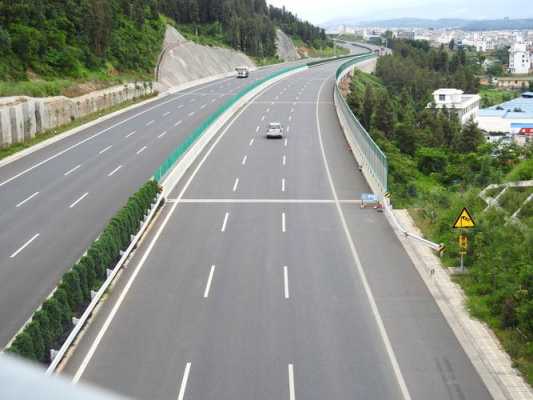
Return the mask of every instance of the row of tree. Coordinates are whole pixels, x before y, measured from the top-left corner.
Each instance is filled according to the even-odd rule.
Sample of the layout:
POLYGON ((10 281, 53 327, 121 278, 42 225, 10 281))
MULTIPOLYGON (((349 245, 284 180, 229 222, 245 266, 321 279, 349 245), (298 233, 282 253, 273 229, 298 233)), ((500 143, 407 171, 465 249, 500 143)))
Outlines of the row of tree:
POLYGON ((126 204, 109 223, 98 240, 93 243, 87 252, 72 269, 64 274, 58 287, 50 298, 45 301, 40 309, 34 313, 31 321, 15 339, 7 351, 37 362, 46 363, 50 361, 50 350, 59 348, 72 328, 72 318, 80 316, 86 308, 92 297, 91 292, 99 289, 107 276, 107 269, 112 267, 119 259, 121 251, 125 250, 131 242, 131 236, 137 233, 145 216, 150 209, 160 190, 158 184, 154 181, 149 181, 136 193, 130 198, 126 204))

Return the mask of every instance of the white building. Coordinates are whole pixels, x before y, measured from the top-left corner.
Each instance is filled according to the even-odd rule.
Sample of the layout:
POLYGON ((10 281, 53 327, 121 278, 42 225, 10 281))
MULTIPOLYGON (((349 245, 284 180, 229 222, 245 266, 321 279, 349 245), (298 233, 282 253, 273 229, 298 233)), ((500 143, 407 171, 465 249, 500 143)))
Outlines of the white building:
POLYGON ((469 121, 472 117, 476 122, 479 114, 480 101, 481 99, 479 95, 465 95, 462 90, 454 89, 440 89, 433 92, 434 102, 429 104, 428 108, 433 107, 440 109, 446 108, 457 112, 459 119, 463 125, 469 121))
POLYGON ((509 51, 509 72, 512 74, 528 74, 530 69, 531 64, 531 60, 529 51, 526 43, 516 42, 511 47, 509 51))

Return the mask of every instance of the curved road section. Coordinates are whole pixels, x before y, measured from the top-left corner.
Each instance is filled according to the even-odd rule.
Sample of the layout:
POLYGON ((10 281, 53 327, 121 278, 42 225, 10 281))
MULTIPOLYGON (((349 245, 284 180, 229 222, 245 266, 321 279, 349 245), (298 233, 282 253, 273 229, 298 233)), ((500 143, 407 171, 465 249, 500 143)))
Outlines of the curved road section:
POLYGON ((384 399, 485 400, 491 397, 382 214, 360 207, 356 199, 370 190, 360 174, 342 133, 333 104, 334 73, 338 62, 311 69, 279 82, 259 95, 224 128, 184 181, 175 189, 157 222, 63 371, 74 378, 139 399, 264 400, 384 399), (277 140, 265 138, 267 123, 275 121, 284 125, 286 137, 277 140))
POLYGON ((280 67, 276 66, 251 73, 250 79, 223 79, 167 96, 101 123, 0 168, 0 325, 0 349, 4 347, 57 284, 63 273, 76 262, 114 214, 125 204, 129 196, 148 180, 173 149, 211 114, 252 80, 265 77, 280 67))

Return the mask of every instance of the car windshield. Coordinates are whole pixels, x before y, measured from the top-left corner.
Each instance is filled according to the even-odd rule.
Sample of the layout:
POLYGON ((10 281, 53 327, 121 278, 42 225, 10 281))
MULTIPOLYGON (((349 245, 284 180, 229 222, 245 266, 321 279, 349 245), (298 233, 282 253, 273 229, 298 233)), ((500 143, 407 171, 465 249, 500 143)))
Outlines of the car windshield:
POLYGON ((278 130, 281 129, 281 125, 278 123, 271 123, 269 127, 270 129, 274 129, 278 130))

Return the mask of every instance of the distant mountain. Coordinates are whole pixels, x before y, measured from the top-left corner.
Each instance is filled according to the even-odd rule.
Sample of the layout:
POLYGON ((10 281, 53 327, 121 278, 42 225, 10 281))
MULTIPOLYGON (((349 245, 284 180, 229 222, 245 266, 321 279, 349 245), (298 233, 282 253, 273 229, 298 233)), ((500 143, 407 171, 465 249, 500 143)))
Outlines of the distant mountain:
POLYGON ((533 18, 525 19, 507 19, 479 20, 456 19, 452 18, 440 19, 435 20, 419 18, 402 18, 382 20, 375 20, 361 21, 356 19, 344 18, 328 22, 325 26, 327 30, 334 29, 340 25, 344 25, 360 27, 402 28, 407 28, 440 29, 451 28, 475 31, 492 30, 516 30, 533 29, 533 18))

